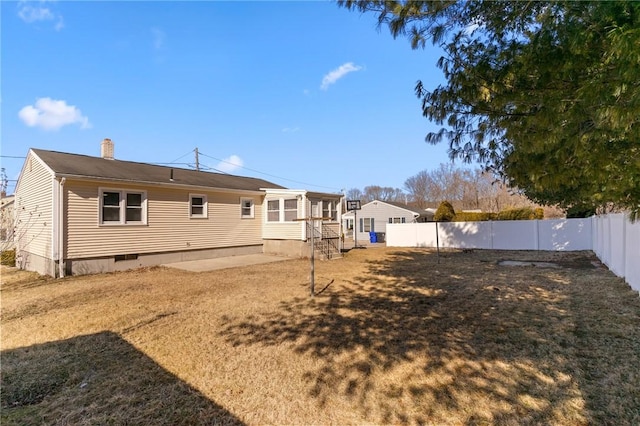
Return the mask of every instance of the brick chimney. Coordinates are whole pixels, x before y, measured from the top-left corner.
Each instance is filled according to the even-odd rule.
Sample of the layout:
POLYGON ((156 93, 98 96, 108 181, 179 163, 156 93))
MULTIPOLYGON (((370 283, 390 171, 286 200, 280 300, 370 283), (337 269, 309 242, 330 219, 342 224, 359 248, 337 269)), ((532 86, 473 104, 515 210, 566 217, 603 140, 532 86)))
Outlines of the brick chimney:
POLYGON ((101 146, 101 157, 105 159, 113 160, 114 158, 114 145, 112 141, 108 138, 106 138, 102 141, 101 146))

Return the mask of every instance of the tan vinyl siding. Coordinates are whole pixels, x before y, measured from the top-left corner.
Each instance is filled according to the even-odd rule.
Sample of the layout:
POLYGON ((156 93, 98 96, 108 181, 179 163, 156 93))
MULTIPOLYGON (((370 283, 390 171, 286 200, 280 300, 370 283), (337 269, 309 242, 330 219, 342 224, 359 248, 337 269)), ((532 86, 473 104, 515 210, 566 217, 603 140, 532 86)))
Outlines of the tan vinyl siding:
MULTIPOLYGON (((305 223, 304 221, 291 222, 266 222, 266 212, 267 200, 272 199, 270 200, 280 199, 282 204, 282 200, 296 198, 296 195, 287 194, 285 195, 272 196, 264 201, 264 210, 265 218, 263 232, 263 239, 302 240, 305 223)), ((301 218, 304 217, 303 201, 298 199, 297 208, 297 218, 301 218)))
POLYGON ((263 235, 264 239, 277 239, 298 240, 302 240, 302 228, 304 221, 300 222, 292 223, 265 223, 263 235))
POLYGON ((207 197, 207 218, 189 218, 189 194, 193 191, 128 185, 99 184, 68 180, 65 186, 67 196, 65 201, 67 213, 67 258, 74 259, 116 255, 121 254, 137 254, 230 247, 261 244, 262 206, 262 196, 202 191, 195 191, 207 197), (139 191, 146 191, 147 215, 147 225, 99 225, 99 188, 139 191), (255 208, 255 219, 242 219, 240 198, 254 198, 255 208))
POLYGON ((20 179, 15 199, 15 207, 17 216, 15 240, 18 251, 23 251, 49 259, 52 258, 53 208, 54 179, 51 171, 42 164, 31 152, 27 158, 20 179))

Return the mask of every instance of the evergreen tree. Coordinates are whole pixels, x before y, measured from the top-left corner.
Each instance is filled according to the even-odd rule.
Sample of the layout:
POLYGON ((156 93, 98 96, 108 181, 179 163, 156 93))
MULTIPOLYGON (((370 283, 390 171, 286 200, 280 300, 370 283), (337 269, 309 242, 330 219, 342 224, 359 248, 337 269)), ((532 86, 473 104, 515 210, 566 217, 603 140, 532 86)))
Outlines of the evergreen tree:
POLYGON ((453 220, 456 214, 453 207, 450 202, 446 201, 441 202, 441 203, 436 211, 434 216, 434 220, 440 222, 449 222, 453 220))
POLYGON ((451 158, 479 162, 504 178, 513 187, 517 187, 535 202, 566 207, 578 205, 604 209, 612 207, 629 209, 635 217, 640 210, 640 2, 629 1, 607 2, 560 1, 548 2, 494 1, 362 1, 338 0, 339 4, 347 8, 375 12, 380 25, 387 25, 394 37, 407 36, 414 48, 423 47, 428 41, 442 47, 444 54, 437 63, 448 83, 429 89, 419 80, 414 90, 422 102, 423 116, 445 127, 425 137, 428 143, 448 142, 451 158))

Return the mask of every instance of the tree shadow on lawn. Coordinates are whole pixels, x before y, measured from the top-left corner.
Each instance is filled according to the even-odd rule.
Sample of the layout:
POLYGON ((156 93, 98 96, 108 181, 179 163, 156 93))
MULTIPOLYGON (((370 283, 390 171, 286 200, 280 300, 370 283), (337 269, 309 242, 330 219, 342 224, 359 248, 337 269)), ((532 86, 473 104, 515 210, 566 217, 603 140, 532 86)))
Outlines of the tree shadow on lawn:
POLYGON ((477 254, 470 261, 463 252, 446 253, 438 265, 432 252, 408 250, 390 253, 383 261, 368 263, 368 272, 362 276, 335 286, 316 299, 298 298, 282 303, 279 311, 247 318, 227 318, 228 326, 220 332, 232 345, 273 345, 290 344, 295 353, 314 357, 322 366, 307 373, 310 395, 318 400, 320 406, 330 409, 332 398, 348 399, 366 420, 378 423, 527 424, 587 424, 594 420, 588 408, 590 395, 585 395, 581 385, 584 377, 575 356, 576 324, 571 304, 572 270, 513 269, 498 266, 493 258, 488 260, 477 254))
POLYGON ((115 333, 103 332, 59 341, 2 351, 1 417, 2 425, 88 424, 167 425, 196 425, 205 424, 228 425, 243 425, 241 421, 232 414, 157 364, 115 333))

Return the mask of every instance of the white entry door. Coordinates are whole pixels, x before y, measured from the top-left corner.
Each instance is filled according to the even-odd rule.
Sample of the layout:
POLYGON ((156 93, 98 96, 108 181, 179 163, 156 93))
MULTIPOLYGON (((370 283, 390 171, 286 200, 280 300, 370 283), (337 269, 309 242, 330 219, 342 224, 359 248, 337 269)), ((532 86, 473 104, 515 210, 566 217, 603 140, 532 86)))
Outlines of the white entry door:
MULTIPOLYGON (((321 217, 321 207, 319 202, 317 201, 312 201, 311 204, 311 209, 312 217, 315 218, 321 217)), ((315 229, 321 232, 322 221, 320 220, 315 220, 313 221, 315 229)))

